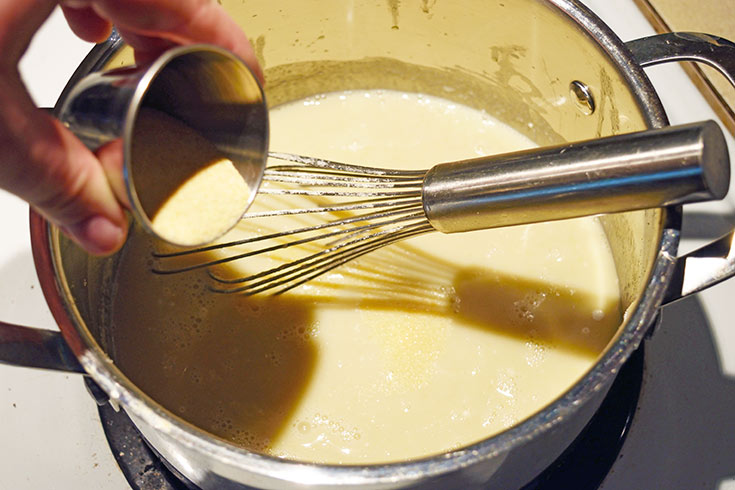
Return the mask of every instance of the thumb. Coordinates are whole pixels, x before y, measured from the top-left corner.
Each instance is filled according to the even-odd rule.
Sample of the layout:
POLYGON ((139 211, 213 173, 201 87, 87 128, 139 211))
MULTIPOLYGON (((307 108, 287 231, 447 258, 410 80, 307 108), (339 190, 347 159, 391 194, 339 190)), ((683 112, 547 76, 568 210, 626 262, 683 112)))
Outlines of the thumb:
POLYGON ((0 77, 0 134, 0 186, 24 199, 90 253, 101 255, 112 253, 121 247, 127 234, 127 218, 110 187, 99 159, 57 120, 34 107, 18 77, 0 77))

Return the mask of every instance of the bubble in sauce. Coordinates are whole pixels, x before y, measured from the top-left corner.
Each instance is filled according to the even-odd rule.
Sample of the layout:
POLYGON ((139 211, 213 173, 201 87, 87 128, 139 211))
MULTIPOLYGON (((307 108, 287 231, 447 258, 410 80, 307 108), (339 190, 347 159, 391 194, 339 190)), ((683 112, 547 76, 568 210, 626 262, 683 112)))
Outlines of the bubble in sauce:
POLYGON ((547 349, 544 345, 532 340, 530 340, 525 343, 527 349, 525 357, 526 362, 528 366, 535 367, 539 366, 545 359, 547 349))

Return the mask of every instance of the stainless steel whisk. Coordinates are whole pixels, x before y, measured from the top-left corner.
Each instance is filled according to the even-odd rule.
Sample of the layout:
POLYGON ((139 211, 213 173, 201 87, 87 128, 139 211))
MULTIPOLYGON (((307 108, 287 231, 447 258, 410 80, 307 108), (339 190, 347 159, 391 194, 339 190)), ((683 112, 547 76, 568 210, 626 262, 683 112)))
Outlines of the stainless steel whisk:
POLYGON ((433 231, 452 233, 672 205, 724 198, 729 187, 729 160, 725 140, 717 123, 708 121, 698 123, 621 135, 582 142, 436 165, 427 171, 405 171, 353 165, 286 153, 269 153, 270 158, 289 163, 266 167, 259 195, 307 196, 321 202, 313 207, 291 207, 243 215, 243 220, 305 214, 320 214, 332 217, 317 224, 189 250, 155 254, 158 263, 153 270, 159 274, 171 274, 206 268, 291 247, 317 244, 321 247, 297 259, 244 277, 228 278, 209 272, 218 285, 210 287, 215 292, 252 295, 267 292, 280 294, 361 256, 390 244, 433 231), (165 268, 166 260, 216 251, 230 250, 232 255, 177 267, 165 268), (257 244, 258 248, 241 252, 237 248, 257 244))

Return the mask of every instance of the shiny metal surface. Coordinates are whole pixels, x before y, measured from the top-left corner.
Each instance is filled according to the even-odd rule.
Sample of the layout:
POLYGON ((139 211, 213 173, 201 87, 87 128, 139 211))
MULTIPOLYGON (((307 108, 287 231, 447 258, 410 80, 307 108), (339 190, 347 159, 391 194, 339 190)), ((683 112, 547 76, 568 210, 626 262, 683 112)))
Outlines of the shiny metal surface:
POLYGON ((691 61, 704 63, 717 69, 731 84, 735 86, 735 43, 726 39, 709 34, 690 32, 674 32, 631 41, 627 45, 632 52, 635 60, 643 67, 674 61, 691 61))
POLYGON ((689 296, 735 276, 735 230, 708 244, 677 259, 675 272, 666 294, 663 304, 667 304, 689 296))
POLYGON ((690 203, 723 198, 729 189, 730 163, 724 136, 715 121, 631 133, 564 145, 440 164, 427 171, 403 171, 359 166, 295 155, 277 154, 272 156, 292 163, 285 165, 270 165, 266 171, 261 193, 330 198, 329 203, 302 208, 297 207, 247 214, 242 219, 256 220, 260 217, 312 214, 327 215, 324 221, 314 225, 181 251, 153 255, 158 259, 152 271, 159 274, 174 274, 250 258, 260 254, 306 244, 317 244, 322 250, 305 253, 292 261, 242 277, 222 277, 211 271, 212 292, 249 295, 265 293, 281 294, 350 261, 388 245, 433 231, 453 233, 690 203), (183 256, 193 257, 186 266, 171 267, 165 262, 183 256), (352 211, 347 218, 333 218, 333 212, 352 211), (224 255, 214 259, 201 254, 217 250, 224 255), (271 188, 267 184, 284 184, 288 186, 271 188), (254 246, 246 251, 241 250, 243 245, 254 246))
MULTIPOLYGON (((308 3, 221 0, 252 38, 266 71, 269 102, 274 104, 334 89, 383 87, 437 94, 488 111, 543 145, 593 138, 667 125, 667 120, 653 87, 626 45, 582 5, 573 0, 463 1, 451 2, 375 2, 325 0, 317 13, 308 3), (569 82, 581 80, 595 97, 596 110, 585 116, 569 98, 569 82)), ((434 457, 385 465, 340 467, 287 461, 251 453, 214 437, 172 415, 127 379, 114 363, 105 314, 106 281, 115 267, 115 257, 103 260, 88 257, 34 213, 31 222, 34 257, 44 294, 64 337, 88 374, 124 408, 159 453, 202 489, 289 488, 517 488, 531 479, 562 451, 594 413, 616 373, 653 324, 677 264, 681 210, 673 206, 662 210, 609 215, 602 221, 616 260, 626 317, 618 333, 591 371, 544 410, 495 437, 434 457)), ((95 53, 113 66, 124 64, 130 53, 95 53)))
MULTIPOLYGON (((704 63, 716 69, 735 87, 735 43, 717 36, 701 33, 681 32, 664 34, 636 40, 628 43, 635 60, 643 67, 671 61, 691 61, 704 63)), ((713 242, 678 259, 674 275, 663 303, 673 302, 717 284, 735 275, 735 231, 731 231, 713 242)))
MULTIPOLYGON (((322 10, 331 12, 327 20, 299 1, 285 7, 265 1, 242 3, 222 1, 250 35, 265 71, 268 103, 276 104, 326 91, 354 88, 390 88, 434 94, 487 111, 541 144, 547 145, 667 125, 663 109, 642 70, 632 62, 623 43, 579 3, 566 1, 546 2, 527 0, 512 3, 477 1, 436 4, 428 11, 419 5, 385 6, 367 2, 324 1, 322 10), (596 93, 598 107, 593 115, 585 117, 568 97, 568 82, 581 80, 596 93), (492 47, 478 51, 478 45, 492 47)), ((146 437, 166 459, 201 488, 410 488, 511 488, 520 486, 548 465, 579 432, 604 396, 616 372, 639 342, 655 317, 664 288, 655 278, 669 277, 678 240, 678 229, 666 227, 671 210, 614 215, 605 221, 621 279, 623 301, 630 314, 615 343, 583 379, 546 410, 498 436, 437 457, 385 465, 338 467, 279 460, 247 452, 210 436, 176 418, 151 401, 118 370, 99 342, 106 330, 85 322, 85 315, 59 315, 69 334, 87 346, 77 352, 95 379, 129 413, 146 437)), ((85 269, 65 266, 78 261, 53 229, 49 231, 53 249, 64 248, 64 254, 53 261, 63 282, 79 283, 81 277, 94 277, 109 264, 90 263, 85 269)), ((111 53, 108 66, 122 66, 132 58, 127 51, 111 53)), ((88 300, 80 300, 90 318, 96 317, 88 300)))
POLYGON ((439 231, 450 233, 642 209, 724 198, 728 190, 730 165, 725 139, 717 124, 711 121, 701 123, 626 134, 539 150, 532 150, 509 155, 438 165, 429 171, 424 181, 423 199, 428 221, 439 231))
POLYGON ((0 363, 26 367, 32 367, 77 373, 85 373, 74 354, 58 333, 53 331, 38 329, 33 329, 21 326, 0 322, 0 363))
MULTIPOLYGON (((134 215, 150 233, 156 234, 151 225, 151 218, 142 205, 142 196, 149 196, 161 184, 136 177, 135 166, 131 156, 132 137, 140 109, 146 107, 159 110, 185 123, 214 144, 222 154, 231 160, 249 187, 251 196, 247 206, 252 202, 260 183, 265 165, 268 142, 268 118, 263 91, 254 75, 239 59, 224 50, 212 46, 196 45, 176 48, 166 52, 149 65, 128 67, 90 73, 65 93, 64 102, 55 111, 58 118, 92 150, 121 137, 123 141, 123 164, 122 175, 108 170, 108 179, 120 200, 129 202, 134 215)), ((157 179, 167 179, 166 172, 158 174, 157 179)))

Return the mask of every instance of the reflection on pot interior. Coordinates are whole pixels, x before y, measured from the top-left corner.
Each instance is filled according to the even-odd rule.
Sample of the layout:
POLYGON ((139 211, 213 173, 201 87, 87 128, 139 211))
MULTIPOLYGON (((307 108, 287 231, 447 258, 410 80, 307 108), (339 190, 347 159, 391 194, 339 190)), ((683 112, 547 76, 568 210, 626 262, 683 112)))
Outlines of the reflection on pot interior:
MULTIPOLYGON (((514 425, 554 400, 591 367, 621 321, 618 284, 610 251, 600 224, 592 218, 453 235, 435 233, 387 247, 278 297, 211 294, 206 288, 208 277, 202 270, 168 277, 151 275, 151 251, 164 247, 136 229, 121 257, 113 315, 116 363, 136 384, 171 411, 214 434, 256 451, 292 459, 331 463, 372 463, 403 460, 434 454, 476 442, 514 425)), ((272 149, 370 165, 424 169, 441 162, 530 147, 531 141, 484 113, 442 99, 414 94, 373 90, 326 94, 279 106, 271 112, 272 149)), ((292 227, 320 218, 299 216, 279 221, 243 222, 227 236, 228 240, 292 227)), ((253 210, 300 205, 294 197, 258 196, 253 210)), ((263 266, 244 260, 222 267, 217 274, 240 274, 263 266)), ((253 259, 278 263, 290 258, 287 252, 253 259)))

